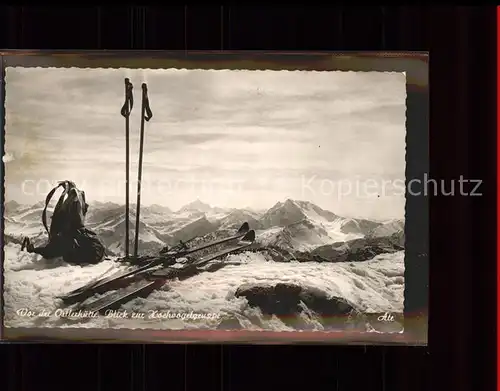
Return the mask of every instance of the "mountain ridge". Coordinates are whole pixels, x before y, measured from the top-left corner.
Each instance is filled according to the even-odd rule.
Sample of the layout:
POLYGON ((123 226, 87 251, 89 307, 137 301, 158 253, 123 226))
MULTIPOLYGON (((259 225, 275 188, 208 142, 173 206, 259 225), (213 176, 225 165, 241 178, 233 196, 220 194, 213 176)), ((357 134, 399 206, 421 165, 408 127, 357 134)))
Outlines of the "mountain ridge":
MULTIPOLYGON (((247 208, 225 208, 215 207, 197 199, 174 211, 170 208, 155 204, 141 207, 141 222, 139 228, 140 250, 151 251, 175 244, 180 240, 186 240, 196 236, 203 236, 216 231, 229 231, 237 228, 246 220, 257 233, 257 242, 280 247, 289 250, 311 251, 315 248, 341 242, 367 237, 387 236, 403 230, 405 221, 395 219, 382 223, 366 219, 358 219, 342 217, 309 201, 288 199, 277 202, 263 213, 252 211, 247 208)), ((116 202, 90 202, 86 222, 89 228, 96 231, 110 252, 116 255, 124 252, 124 206, 116 202)), ((25 228, 30 233, 36 231, 39 236, 43 230, 41 223, 41 211, 44 204, 39 202, 30 207, 23 206, 14 201, 5 208, 8 225, 17 227, 20 232, 25 228)), ((130 237, 132 241, 135 233, 135 204, 130 206, 130 237)))

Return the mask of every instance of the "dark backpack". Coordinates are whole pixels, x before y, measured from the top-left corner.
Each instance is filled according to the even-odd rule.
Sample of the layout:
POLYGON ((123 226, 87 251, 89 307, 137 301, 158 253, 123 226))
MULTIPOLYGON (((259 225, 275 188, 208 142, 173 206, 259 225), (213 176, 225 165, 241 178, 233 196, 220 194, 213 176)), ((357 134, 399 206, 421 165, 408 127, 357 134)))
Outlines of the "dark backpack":
POLYGON ((42 213, 42 222, 49 236, 49 241, 62 241, 66 243, 63 257, 65 261, 69 263, 86 264, 94 264, 100 262, 105 254, 105 247, 94 232, 85 227, 85 219, 89 206, 86 202, 84 191, 78 189, 74 183, 66 180, 61 182, 48 193, 45 202, 45 206, 42 213), (55 192, 59 187, 63 188, 63 193, 61 194, 53 212, 49 229, 47 222, 47 208, 55 192))

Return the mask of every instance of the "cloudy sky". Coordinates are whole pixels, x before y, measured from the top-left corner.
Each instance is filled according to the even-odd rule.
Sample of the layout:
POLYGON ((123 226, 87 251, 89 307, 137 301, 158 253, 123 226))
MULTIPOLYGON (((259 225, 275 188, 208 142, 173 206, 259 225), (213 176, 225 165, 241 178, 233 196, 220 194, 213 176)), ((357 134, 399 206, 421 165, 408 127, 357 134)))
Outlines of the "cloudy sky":
POLYGON ((341 215, 382 219, 404 217, 404 197, 401 186, 405 169, 405 75, 401 73, 351 72, 158 70, 100 69, 6 68, 6 198, 27 204, 43 200, 55 180, 71 179, 86 192, 89 200, 124 202, 125 155, 124 118, 119 115, 124 99, 124 78, 129 77, 134 85, 135 106, 131 116, 131 199, 135 199, 140 122, 141 82, 147 82, 154 118, 146 125, 142 200, 144 204, 160 204, 176 209, 197 198, 214 206, 266 208, 287 198, 308 200, 341 215))

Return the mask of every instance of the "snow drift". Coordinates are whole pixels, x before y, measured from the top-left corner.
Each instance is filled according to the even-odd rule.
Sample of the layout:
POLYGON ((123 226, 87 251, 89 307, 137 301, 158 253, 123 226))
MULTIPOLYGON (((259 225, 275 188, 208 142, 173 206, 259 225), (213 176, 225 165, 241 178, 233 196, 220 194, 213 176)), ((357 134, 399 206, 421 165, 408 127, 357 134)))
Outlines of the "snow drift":
POLYGON ((87 319, 24 317, 17 316, 16 311, 25 307, 35 312, 56 310, 62 305, 57 296, 86 283, 105 272, 112 266, 118 267, 113 260, 106 260, 99 264, 85 267, 66 265, 59 261, 50 263, 34 255, 20 252, 20 246, 12 243, 5 246, 6 261, 5 266, 4 302, 5 327, 102 327, 170 329, 199 328, 217 328, 224 319, 235 319, 243 328, 251 330, 269 330, 282 331, 295 329, 324 330, 325 326, 319 317, 305 313, 298 314, 293 327, 275 315, 269 316, 260 308, 249 305, 247 297, 236 297, 237 290, 245 284, 293 284, 307 288, 314 287, 328 297, 341 297, 359 312, 402 312, 404 287, 404 252, 379 255, 369 262, 328 264, 324 263, 280 263, 269 261, 264 255, 250 252, 230 256, 226 261, 228 265, 214 272, 205 272, 184 281, 172 281, 165 289, 154 292, 146 299, 138 298, 122 306, 125 310, 146 312, 155 310, 182 313, 196 312, 203 313, 216 313, 221 316, 217 319, 126 319, 111 319, 103 317, 87 319))

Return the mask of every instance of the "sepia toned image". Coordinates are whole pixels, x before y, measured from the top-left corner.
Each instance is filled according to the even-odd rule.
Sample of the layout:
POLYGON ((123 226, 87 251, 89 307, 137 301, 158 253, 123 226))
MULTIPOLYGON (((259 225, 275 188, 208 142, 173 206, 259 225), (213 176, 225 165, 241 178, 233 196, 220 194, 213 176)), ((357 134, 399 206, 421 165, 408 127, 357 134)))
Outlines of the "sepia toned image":
POLYGON ((78 67, 5 67, 5 167, 3 295, 4 328, 129 329, 232 331, 404 333, 405 258, 407 74, 394 71, 309 71, 303 70, 76 68, 78 67))

